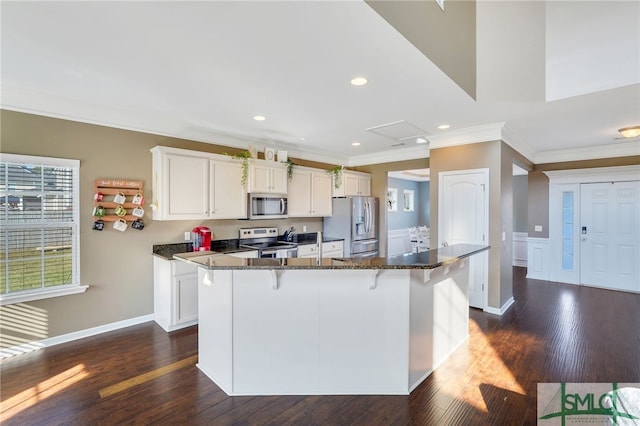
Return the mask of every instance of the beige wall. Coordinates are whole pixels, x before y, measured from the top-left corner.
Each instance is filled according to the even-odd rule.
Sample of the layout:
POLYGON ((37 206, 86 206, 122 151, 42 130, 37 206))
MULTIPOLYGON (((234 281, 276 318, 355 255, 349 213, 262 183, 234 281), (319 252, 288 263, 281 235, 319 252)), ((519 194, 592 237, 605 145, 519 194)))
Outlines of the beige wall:
POLYGON ((445 11, 441 10, 435 1, 396 1, 373 0, 365 2, 372 8, 464 90, 468 94, 475 99, 476 93, 476 0, 445 1, 445 11))
POLYGON ((581 169, 585 168, 608 167, 640 164, 640 156, 630 156, 626 157, 621 157, 591 160, 537 164, 533 172, 529 173, 528 183, 529 189, 529 193, 528 204, 529 208, 528 213, 529 217, 528 222, 529 226, 528 233, 529 237, 548 238, 549 216, 548 208, 549 206, 549 180, 542 171, 581 169), (541 225, 543 228, 541 232, 535 232, 535 225, 541 225))
POLYGON ((446 171, 479 169, 484 168, 489 169, 489 253, 488 302, 490 308, 501 308, 512 296, 512 267, 513 197, 512 166, 514 161, 527 169, 533 169, 532 164, 502 141, 486 142, 431 150, 431 240, 438 242, 438 215, 439 173, 446 171), (506 239, 502 240, 503 231, 506 239))
MULTIPOLYGON (((98 178, 118 178, 144 181, 146 200, 151 198, 151 147, 161 145, 218 153, 238 151, 231 148, 87 124, 1 110, 1 152, 28 155, 80 159, 80 205, 81 283, 91 285, 85 293, 31 302, 25 304, 41 311, 47 316, 47 330, 37 340, 150 314, 153 310, 152 244, 181 242, 185 231, 189 231, 195 226, 202 224, 210 227, 216 239, 237 238, 237 228, 248 226, 276 225, 283 231, 285 227, 295 226, 300 233, 303 225, 308 226, 308 233, 322 230, 322 218, 255 221, 226 220, 214 221, 152 221, 148 205, 144 219, 146 226, 142 232, 130 229, 123 233, 108 228, 101 232, 91 230, 93 201, 93 181, 98 178)), ((308 165, 320 164, 293 159, 297 163, 308 165)))

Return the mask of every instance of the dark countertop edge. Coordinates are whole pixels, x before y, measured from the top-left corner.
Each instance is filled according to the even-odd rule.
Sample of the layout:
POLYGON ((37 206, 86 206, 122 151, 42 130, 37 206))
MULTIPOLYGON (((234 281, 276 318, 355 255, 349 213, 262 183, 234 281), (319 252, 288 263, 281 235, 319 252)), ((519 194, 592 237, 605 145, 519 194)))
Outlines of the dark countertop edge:
MULTIPOLYGON (((377 264, 371 264, 366 260, 361 260, 350 258, 323 258, 332 262, 339 261, 346 262, 346 265, 327 264, 329 265, 284 265, 280 264, 262 265, 226 265, 208 266, 188 259, 183 257, 174 257, 174 259, 211 270, 333 270, 379 270, 402 269, 435 269, 441 266, 453 264, 461 260, 484 251, 489 250, 490 246, 476 246, 479 247, 463 254, 432 263, 418 263, 394 264, 394 258, 375 258, 378 259, 385 259, 391 263, 377 264)), ((214 255, 218 255, 226 257, 223 253, 211 252, 199 252, 197 255, 194 251, 194 256, 214 255)), ((240 261, 247 262, 252 259, 245 259, 231 258, 233 263, 240 261)), ((443 250, 441 249, 434 249, 433 251, 443 250)))
MULTIPOLYGON (((152 254, 157 257, 166 260, 174 260, 172 255, 183 253, 192 253, 191 248, 191 242, 182 242, 178 243, 153 244, 152 254)), ((238 244, 238 239, 228 239, 226 240, 213 240, 211 247, 213 252, 225 254, 248 251, 253 249, 240 248, 238 244)), ((317 239, 317 233, 308 233, 306 234, 296 234, 303 237, 300 241, 293 240, 297 245, 315 244, 317 239)), ((343 241, 345 238, 323 237, 323 242, 328 242, 343 241)))

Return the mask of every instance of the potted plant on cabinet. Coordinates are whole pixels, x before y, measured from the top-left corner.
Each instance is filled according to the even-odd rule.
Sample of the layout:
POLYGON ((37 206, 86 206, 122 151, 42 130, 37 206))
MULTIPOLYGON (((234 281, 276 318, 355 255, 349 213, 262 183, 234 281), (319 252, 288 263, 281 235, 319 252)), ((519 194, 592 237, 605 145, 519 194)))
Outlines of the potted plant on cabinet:
POLYGON ((334 186, 337 189, 341 186, 342 174, 344 167, 345 166, 337 166, 332 169, 326 171, 333 176, 334 186))

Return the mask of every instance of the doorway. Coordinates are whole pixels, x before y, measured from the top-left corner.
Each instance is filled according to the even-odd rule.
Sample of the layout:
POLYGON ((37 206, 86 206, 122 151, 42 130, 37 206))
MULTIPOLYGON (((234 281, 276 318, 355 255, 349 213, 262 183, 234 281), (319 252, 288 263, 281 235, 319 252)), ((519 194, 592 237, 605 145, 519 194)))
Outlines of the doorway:
MULTIPOLYGON (((439 172, 438 231, 438 247, 460 243, 488 245, 489 169, 478 169, 443 172, 439 172)), ((469 281, 469 306, 484 309, 487 305, 487 291, 486 286, 488 275, 488 251, 469 257, 470 276, 469 281)))
POLYGON ((384 205, 386 220, 387 244, 387 257, 394 257, 418 251, 424 251, 430 249, 430 189, 429 168, 397 171, 390 171, 387 175, 387 195, 384 205))
POLYGON ((640 291, 640 249, 640 181, 624 182, 589 183, 580 185, 580 284, 630 291, 640 291))

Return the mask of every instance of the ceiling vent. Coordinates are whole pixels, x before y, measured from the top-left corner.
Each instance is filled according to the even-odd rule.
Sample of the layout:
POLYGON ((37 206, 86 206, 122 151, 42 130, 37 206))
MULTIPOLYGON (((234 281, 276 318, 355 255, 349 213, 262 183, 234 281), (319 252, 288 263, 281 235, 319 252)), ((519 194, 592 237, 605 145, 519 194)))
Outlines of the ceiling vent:
POLYGON ((427 134, 426 131, 404 120, 394 122, 368 128, 367 127, 366 131, 388 138, 398 141, 404 141, 421 137, 423 137, 427 134))

